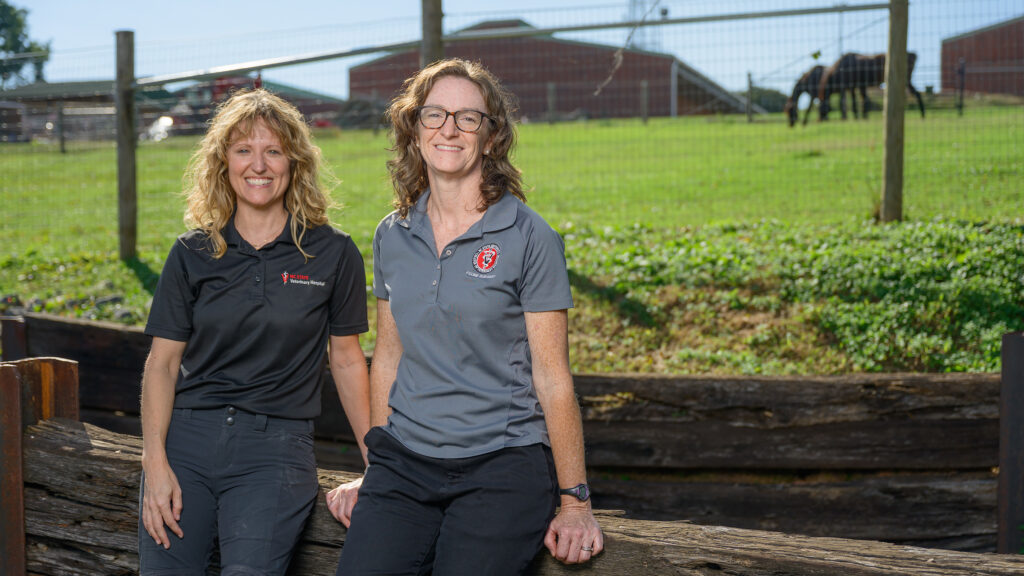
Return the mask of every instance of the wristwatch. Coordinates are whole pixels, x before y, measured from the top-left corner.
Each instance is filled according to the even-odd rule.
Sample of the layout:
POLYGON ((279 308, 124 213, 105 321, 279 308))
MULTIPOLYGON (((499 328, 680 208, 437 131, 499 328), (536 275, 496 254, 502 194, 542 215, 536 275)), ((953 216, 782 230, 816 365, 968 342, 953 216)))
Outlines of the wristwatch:
POLYGON ((589 487, 586 483, 581 483, 571 488, 559 489, 559 495, 569 495, 573 496, 583 503, 590 498, 591 492, 589 487))

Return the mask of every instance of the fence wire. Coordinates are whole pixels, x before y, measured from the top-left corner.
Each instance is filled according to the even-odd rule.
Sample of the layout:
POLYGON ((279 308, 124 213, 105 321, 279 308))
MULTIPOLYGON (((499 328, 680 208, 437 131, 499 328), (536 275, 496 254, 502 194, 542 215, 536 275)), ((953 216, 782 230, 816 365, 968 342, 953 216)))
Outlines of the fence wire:
MULTIPOLYGON (((792 128, 783 110, 800 77, 817 66, 827 69, 845 53, 886 53, 889 19, 886 9, 859 9, 780 16, 752 15, 808 8, 809 3, 787 0, 647 1, 529 11, 505 10, 445 15, 444 34, 453 37, 477 34, 477 39, 446 42, 446 55, 480 60, 500 77, 519 99, 520 143, 516 159, 530 188, 529 201, 556 226, 676 226, 769 219, 823 222, 870 218, 878 210, 882 173, 884 91, 877 80, 866 85, 867 109, 859 91, 844 120, 837 95, 827 121, 819 121, 818 86, 794 98, 798 120, 792 128), (488 31, 514 29, 530 34, 518 37, 488 37, 488 31), (646 18, 646 27, 622 25, 646 18), (576 29, 535 34, 533 30, 576 29)), ((214 106, 234 90, 259 82, 298 105, 314 129, 326 161, 340 181, 333 194, 344 206, 332 215, 365 246, 376 222, 389 210, 391 191, 384 165, 390 145, 381 114, 395 91, 418 66, 417 50, 375 51, 375 47, 418 42, 421 22, 411 18, 376 22, 335 24, 269 34, 186 39, 178 43, 152 43, 136 36, 135 71, 142 84, 136 94, 140 250, 161 252, 182 229, 181 175, 214 106), (350 54, 326 60, 192 80, 145 85, 144 79, 257 61, 327 53, 350 54)), ((907 99, 904 206, 907 219, 943 217, 1021 222, 1024 131, 1024 12, 1018 0, 923 0, 910 5, 908 48, 916 57, 910 83, 922 94, 923 120, 913 97, 907 99)), ((6 86, 0 93, 0 197, 4 206, 0 235, 6 252, 117 250, 117 197, 112 45, 52 54, 44 69, 48 82, 6 86)))

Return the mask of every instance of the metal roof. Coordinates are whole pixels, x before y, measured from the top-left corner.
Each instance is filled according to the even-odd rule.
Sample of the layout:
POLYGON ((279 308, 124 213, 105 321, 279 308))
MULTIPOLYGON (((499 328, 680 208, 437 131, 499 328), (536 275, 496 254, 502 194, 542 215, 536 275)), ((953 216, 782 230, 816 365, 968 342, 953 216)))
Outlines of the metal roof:
MULTIPOLYGON (((7 90, 0 90, 0 99, 19 101, 52 101, 92 99, 99 97, 105 97, 113 101, 115 81, 111 80, 95 80, 93 81, 56 82, 38 82, 21 86, 7 90)), ((137 103, 168 110, 176 102, 176 98, 163 88, 137 90, 135 98, 137 103)))

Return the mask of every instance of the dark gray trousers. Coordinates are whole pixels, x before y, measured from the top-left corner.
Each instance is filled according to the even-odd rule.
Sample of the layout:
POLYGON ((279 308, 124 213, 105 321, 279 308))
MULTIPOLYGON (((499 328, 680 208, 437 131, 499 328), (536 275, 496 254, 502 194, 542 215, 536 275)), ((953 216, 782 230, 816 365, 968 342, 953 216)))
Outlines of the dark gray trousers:
POLYGON ((311 420, 291 420, 247 413, 229 406, 214 410, 174 409, 166 442, 167 457, 182 489, 181 527, 185 538, 179 539, 168 530, 172 542, 169 549, 157 546, 139 521, 140 575, 145 576, 205 576, 215 540, 219 540, 221 576, 283 575, 315 501, 319 489, 313 447, 313 424, 311 420))

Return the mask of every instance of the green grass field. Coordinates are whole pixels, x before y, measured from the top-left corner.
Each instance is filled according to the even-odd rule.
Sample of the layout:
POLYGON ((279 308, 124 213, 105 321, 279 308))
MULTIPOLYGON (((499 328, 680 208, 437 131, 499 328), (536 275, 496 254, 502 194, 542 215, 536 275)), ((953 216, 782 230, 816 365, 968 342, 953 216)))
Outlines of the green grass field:
MULTIPOLYGON (((740 115, 671 119, 594 121, 571 124, 533 124, 521 126, 517 161, 531 190, 530 203, 553 224, 629 225, 635 223, 669 226, 776 219, 789 222, 834 222, 870 217, 880 195, 883 147, 882 114, 876 113, 867 122, 837 121, 788 129, 779 116, 749 124, 740 115)), ((927 120, 907 115, 904 206, 907 219, 927 219, 938 215, 973 220, 1021 220, 1024 203, 1024 111, 1018 107, 973 108, 963 119, 950 110, 933 111, 927 120)), ((99 251, 116 249, 116 154, 112 145, 73 145, 69 154, 57 154, 50 146, 6 145, 0 158, 4 214, 0 237, 4 254, 15 255, 31 250, 57 254, 67 250, 99 251)), ((384 132, 321 133, 318 142, 340 182, 334 196, 349 208, 334 214, 334 220, 362 241, 369 237, 376 223, 389 209, 391 193, 385 170, 388 141, 384 132)), ((142 146, 138 149, 139 245, 142 250, 162 250, 181 229, 181 176, 195 139, 179 138, 142 146)))
MULTIPOLYGON (((951 110, 931 110, 926 120, 907 114, 904 226, 876 227, 869 223, 879 200, 884 137, 881 112, 866 121, 832 122, 788 129, 779 114, 748 125, 744 117, 723 116, 658 119, 522 125, 516 161, 530 187, 529 203, 565 234, 578 305, 572 316, 574 369, 606 371, 818 373, 863 370, 990 370, 998 368, 998 332, 1024 327, 1024 283, 1019 272, 996 264, 1020 261, 1024 198, 1024 110, 1016 106, 971 108, 963 118, 951 110), (956 272, 988 279, 984 290, 942 271, 960 269, 945 262, 971 254, 986 253, 990 268, 956 272), (876 263, 859 276, 827 290, 813 289, 862 260, 876 263), (887 274, 922 278, 930 290, 879 281, 887 274), (986 299, 1002 306, 994 317, 983 316, 986 299), (907 305, 920 306, 919 315, 888 313, 907 305), (963 347, 972 351, 964 357, 952 353, 963 347), (993 245, 1008 250, 993 258, 993 245), (985 234, 972 231, 983 222, 985 234)), ((144 322, 149 296, 171 240, 182 231, 181 175, 196 139, 180 137, 138 149, 139 261, 126 264, 117 260, 116 152, 110 143, 72 143, 63 156, 47 144, 6 145, 1 149, 0 295, 31 309, 132 323, 144 322)), ((346 206, 332 214, 335 224, 353 234, 369 262, 369 239, 378 220, 389 211, 391 194, 384 164, 388 156, 385 132, 319 132, 318 143, 339 181, 333 196, 346 206)))

